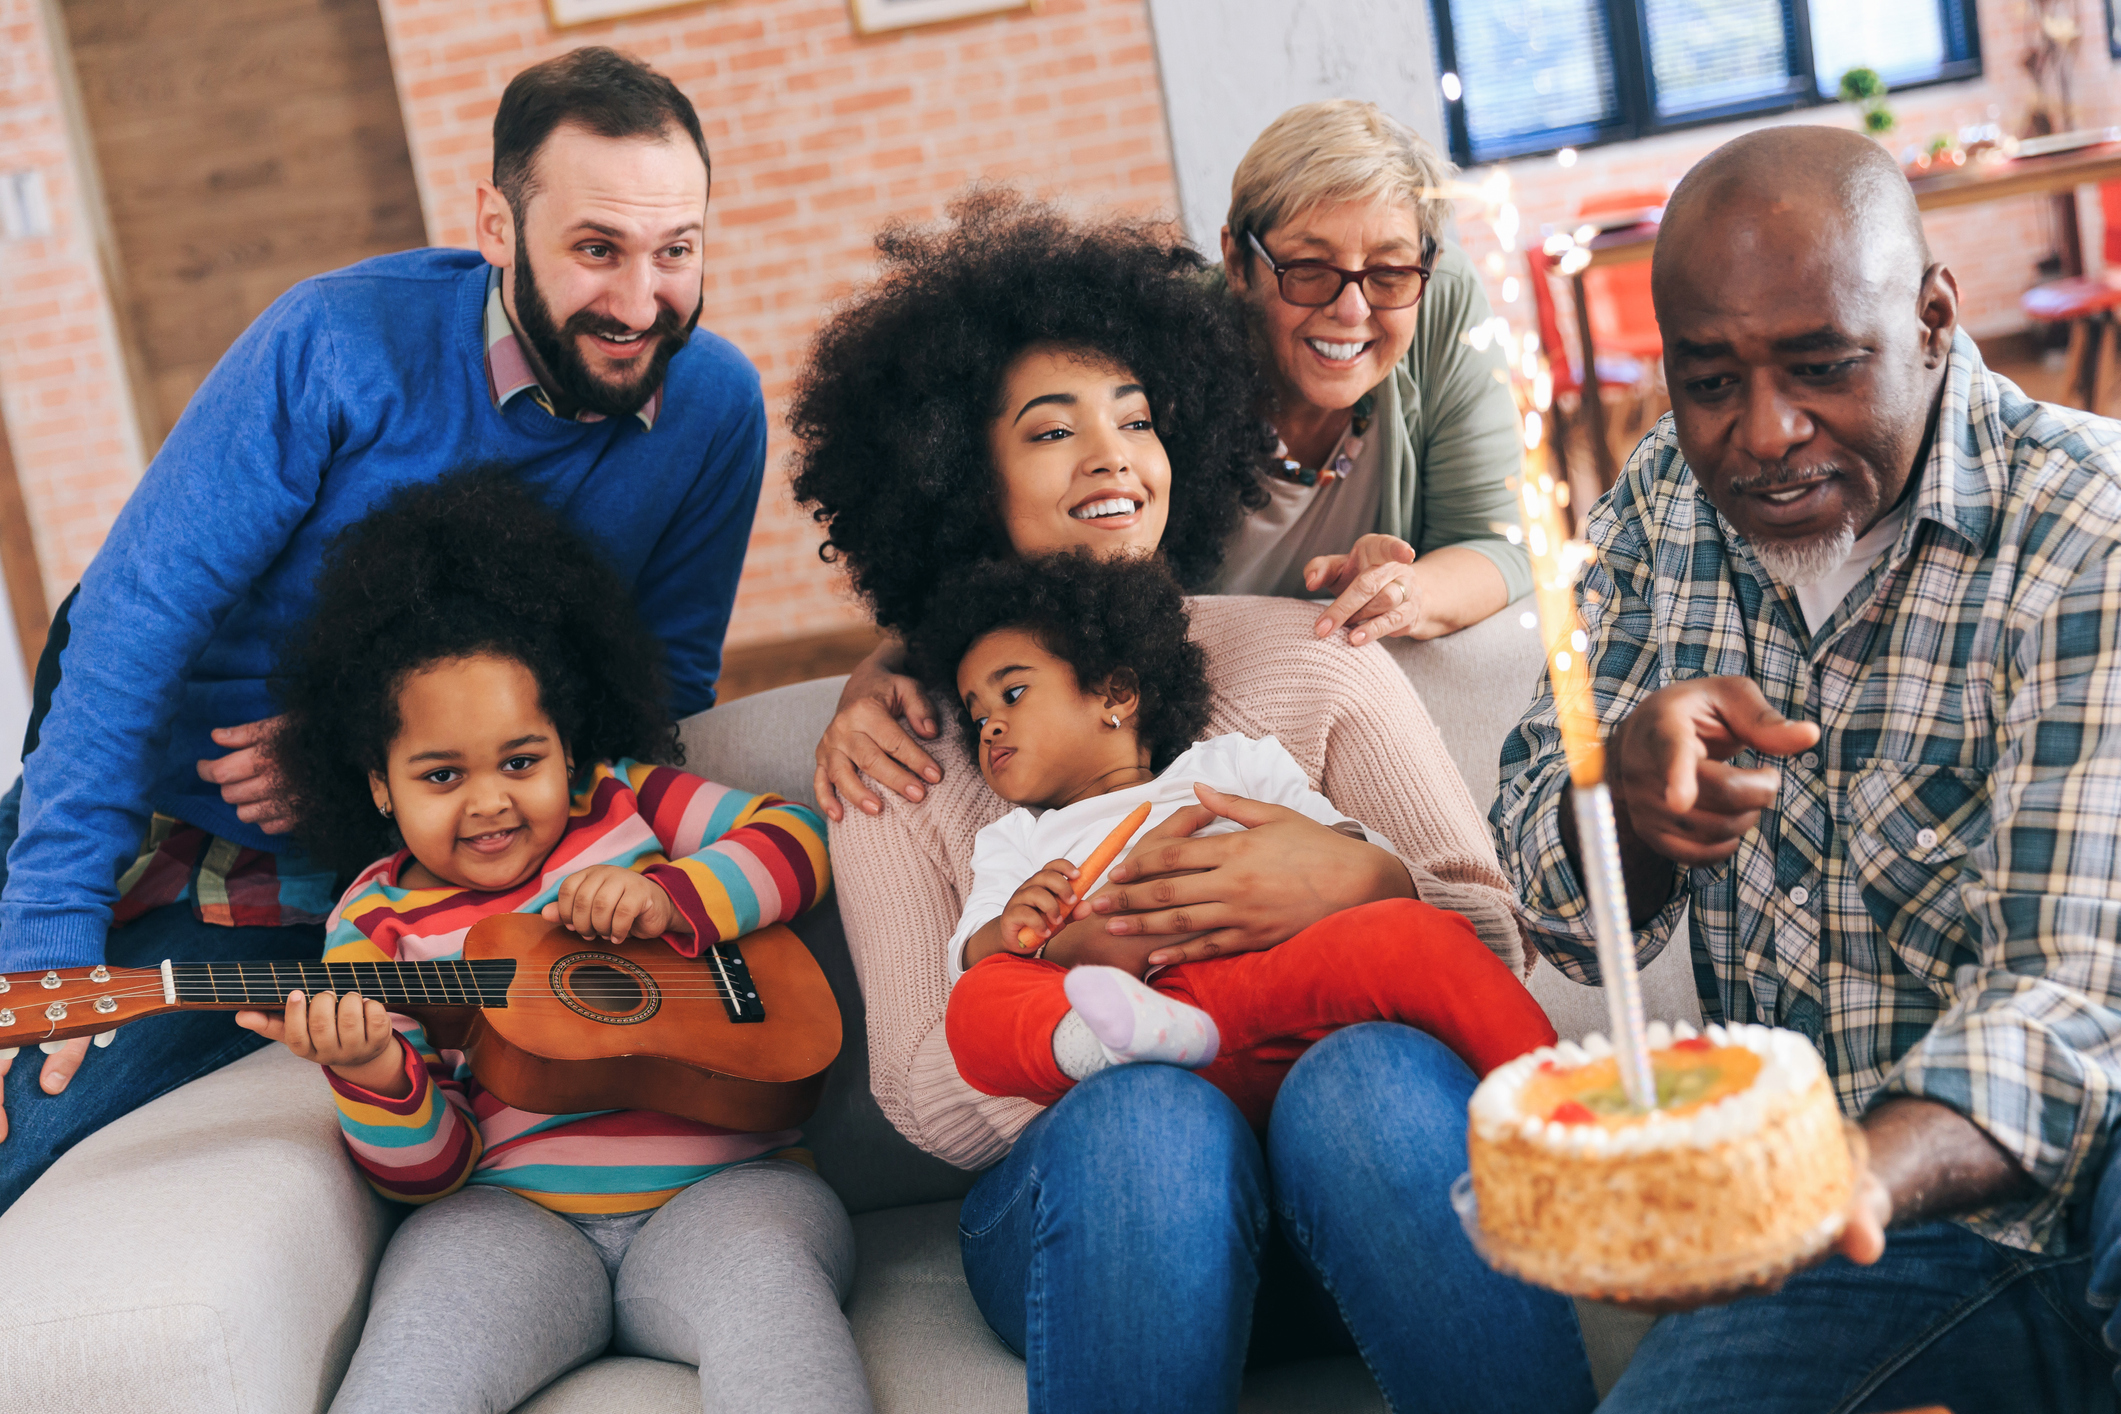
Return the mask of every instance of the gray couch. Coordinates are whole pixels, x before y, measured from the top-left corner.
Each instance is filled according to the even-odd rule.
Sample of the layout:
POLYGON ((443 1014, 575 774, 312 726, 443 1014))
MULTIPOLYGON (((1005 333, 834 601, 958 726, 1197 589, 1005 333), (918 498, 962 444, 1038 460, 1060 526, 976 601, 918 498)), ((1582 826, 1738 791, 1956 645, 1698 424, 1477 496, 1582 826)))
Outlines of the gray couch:
MULTIPOLYGON (((314 1069, 275 1046, 171 1093, 82 1143, 0 1219, 0 1413, 238 1411, 279 1414, 325 1408, 360 1333, 369 1281, 397 1214, 367 1189, 343 1154, 327 1092, 314 1069)), ((798 928, 831 976, 845 1014, 847 1042, 807 1138, 855 1221, 861 1269, 849 1312, 879 1410, 891 1414, 972 1414, 1025 1408, 1022 1364, 984 1326, 962 1277, 953 1218, 972 1177, 916 1151, 889 1126, 869 1095, 863 1012, 835 909, 824 906, 798 928)), ((1436 643, 1393 645, 1483 808, 1495 789, 1497 749, 1538 675, 1538 646, 1515 607, 1469 632, 1436 643)), ((840 680, 819 680, 745 699, 685 723, 689 764, 710 777, 809 800, 812 748, 836 698, 840 680)), ((696 1377, 691 1368, 638 1358, 604 1358, 565 1375, 520 1407, 522 1414, 700 1410, 696 1377)), ((1257 1371, 1245 1382, 1246 1411, 1382 1410, 1383 1402, 1360 1364, 1348 1357, 1257 1371)), ((1603 1027, 1601 993, 1572 985, 1543 965, 1531 984, 1565 1037, 1603 1027)), ((1607 1308, 1582 1308, 1600 1388, 1617 1376, 1646 1322, 1607 1308)), ((1653 1016, 1698 1019, 1684 955, 1673 949, 1645 974, 1653 1016)))

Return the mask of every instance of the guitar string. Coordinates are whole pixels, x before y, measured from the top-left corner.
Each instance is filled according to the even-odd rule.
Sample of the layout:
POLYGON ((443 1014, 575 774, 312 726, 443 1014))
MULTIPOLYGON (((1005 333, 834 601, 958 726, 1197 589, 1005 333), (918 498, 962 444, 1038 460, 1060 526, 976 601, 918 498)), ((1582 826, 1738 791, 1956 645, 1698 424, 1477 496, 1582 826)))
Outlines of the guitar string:
MULTIPOLYGON (((509 1001, 552 1000, 571 996, 586 1000, 625 1000, 640 997, 645 990, 637 986, 623 988, 607 984, 591 984, 563 991, 549 987, 511 984, 500 989, 500 994, 509 1001)), ((50 997, 35 993, 10 1009, 30 1011, 41 1018, 44 1007, 57 1000, 70 1006, 87 1006, 104 997, 122 1001, 143 998, 159 999, 166 994, 159 984, 149 987, 103 991, 68 997, 50 997)), ((665 999, 691 1000, 709 997, 726 1000, 736 994, 716 981, 703 986, 655 984, 656 992, 665 999)), ((500 1004, 441 997, 413 997, 406 991, 395 1003, 368 991, 358 991, 362 997, 400 1006, 474 1006, 496 1010, 500 1004)), ((177 1003, 221 1003, 224 999, 210 986, 199 982, 179 986, 177 1003)), ((492 989, 452 984, 459 991, 484 993, 492 989)), ((219 991, 233 992, 243 990, 232 983, 219 991)), ((242 1009, 258 1009, 261 1004, 242 1003, 242 1009)), ((5 1006, 10 994, 0 994, 0 1006, 5 1006)), ((330 988, 320 988, 307 992, 311 996, 330 988)))
MULTIPOLYGON (((429 989, 470 989, 514 986, 513 977, 523 972, 535 973, 535 968, 510 967, 503 976, 511 980, 504 981, 495 975, 502 970, 487 960, 468 965, 447 960, 434 965, 483 969, 422 975, 416 973, 410 981, 397 969, 401 966, 423 967, 430 965, 428 959, 404 964, 381 962, 294 964, 210 964, 219 967, 265 968, 268 974, 262 981, 278 982, 276 968, 284 968, 299 979, 302 973, 313 968, 345 969, 370 968, 376 982, 387 980, 376 968, 392 968, 389 980, 408 993, 416 986, 429 989)), ((119 985, 116 990, 108 990, 112 984, 87 982, 87 987, 95 995, 145 995, 166 990, 160 972, 135 972, 112 978, 119 985)), ((201 976, 187 971, 175 980, 178 990, 205 988, 211 990, 217 982, 233 991, 262 979, 253 971, 230 977, 201 976)), ((21 980, 0 998, 19 990, 31 996, 41 996, 46 990, 38 980, 21 980)), ((38 973, 15 974, 12 979, 37 979, 38 973)), ((85 979, 68 979, 64 985, 78 987, 85 979)), ((670 985, 664 978, 655 978, 658 986, 670 985)), ((718 978, 708 977, 710 985, 721 985, 718 978)), ((710 965, 703 962, 698 970, 705 973, 710 965)), ((362 980, 357 975, 350 979, 357 983, 362 980)), ((609 984, 587 983, 591 987, 609 984)), ((505 963, 512 960, 492 960, 505 963)))
MULTIPOLYGON (((509 986, 498 994, 509 1002, 560 999, 570 996, 586 1000, 622 1000, 644 996, 647 989, 592 986, 562 990, 548 987, 509 986)), ((69 1007, 88 1006, 105 996, 119 1001, 163 998, 163 988, 100 992, 85 996, 38 998, 9 1008, 18 1011, 31 1011, 41 1017, 45 1006, 61 1000, 69 1007)), ((377 996, 371 990, 351 993, 389 1005, 417 1007, 472 1006, 496 1009, 503 1004, 445 997, 416 997, 406 994, 394 999, 377 996)), ((738 994, 715 983, 704 987, 656 985, 654 990, 661 998, 680 1000, 707 998, 727 999, 738 994)), ((179 987, 177 1004, 224 1004, 232 1009, 258 1009, 263 1003, 237 1002, 233 996, 215 995, 212 989, 195 992, 179 987)), ((332 989, 322 988, 304 993, 313 996, 332 989)), ((231 995, 239 990, 232 986, 220 990, 231 995)), ((286 998, 283 993, 278 1004, 284 1006, 286 998)), ((481 988, 466 989, 485 994, 481 988)), ((0 996, 0 1006, 5 1006, 5 998, 0 996)))
MULTIPOLYGON (((418 960, 410 964, 437 963, 455 968, 448 976, 437 975, 419 982, 420 996, 416 998, 401 972, 387 980, 398 983, 398 1006, 490 1006, 488 1002, 472 1000, 470 993, 489 994, 497 989, 509 1000, 563 999, 566 994, 587 1001, 636 1003, 643 991, 636 983, 593 982, 567 989, 565 994, 558 989, 501 982, 491 974, 512 959, 440 960, 418 960), (448 994, 454 991, 463 995, 461 1000, 448 994)), ((127 980, 138 985, 94 990, 88 997, 47 997, 38 982, 23 981, 25 1008, 39 1015, 51 1002, 64 1001, 68 1005, 91 1005, 100 998, 126 1000, 167 995, 160 973, 135 971, 127 980)), ((239 974, 234 979, 188 976, 176 987, 179 1003, 221 1002, 223 992, 247 991, 258 978, 239 974)), ((663 997, 679 1001, 710 997, 728 1002, 734 994, 728 984, 711 977, 700 983, 670 984, 658 981, 655 986, 663 997)), ((400 964, 383 962, 365 963, 190 964, 186 967, 265 968, 271 973, 284 966, 299 975, 309 967, 347 968, 391 966, 394 972, 400 964)), ((358 975, 348 978, 357 985, 346 990, 389 1003, 372 990, 360 991, 358 975)), ((327 975, 324 987, 301 989, 312 993, 334 990, 327 975)), ((7 994, 0 994, 0 1005, 4 1005, 7 994)), ((372 980, 384 982, 379 974, 372 980)))

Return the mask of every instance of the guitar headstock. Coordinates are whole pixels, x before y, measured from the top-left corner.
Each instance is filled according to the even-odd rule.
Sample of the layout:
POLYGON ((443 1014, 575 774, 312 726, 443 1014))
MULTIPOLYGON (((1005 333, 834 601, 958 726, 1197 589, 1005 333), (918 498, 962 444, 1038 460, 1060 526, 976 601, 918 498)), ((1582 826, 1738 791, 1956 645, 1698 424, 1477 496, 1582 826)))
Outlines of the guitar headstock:
POLYGON ((154 969, 116 968, 94 966, 0 975, 0 1048, 11 1048, 96 1034, 170 1009, 161 973, 154 969))

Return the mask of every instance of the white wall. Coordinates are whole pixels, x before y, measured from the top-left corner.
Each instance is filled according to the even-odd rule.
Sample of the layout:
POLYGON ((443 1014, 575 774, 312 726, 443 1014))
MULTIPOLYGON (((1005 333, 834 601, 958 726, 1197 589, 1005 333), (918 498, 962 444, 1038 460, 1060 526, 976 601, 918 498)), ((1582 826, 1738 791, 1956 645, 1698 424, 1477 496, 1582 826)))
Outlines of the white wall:
POLYGON ((1156 39, 1184 224, 1203 251, 1215 252, 1236 163, 1266 124, 1293 104, 1346 96, 1375 101, 1447 151, 1434 75, 1427 5, 1422 0, 1147 0, 1156 39))

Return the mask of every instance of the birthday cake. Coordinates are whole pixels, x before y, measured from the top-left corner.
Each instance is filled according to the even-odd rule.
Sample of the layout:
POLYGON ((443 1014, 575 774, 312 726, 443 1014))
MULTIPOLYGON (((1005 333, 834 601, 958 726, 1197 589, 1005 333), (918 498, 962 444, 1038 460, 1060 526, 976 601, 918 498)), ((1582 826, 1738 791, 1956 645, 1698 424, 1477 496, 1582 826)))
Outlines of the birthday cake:
POLYGON ((1615 1297, 1737 1287, 1773 1278, 1821 1251, 1838 1233, 1855 1184, 1854 1162, 1830 1082, 1816 1049, 1798 1033, 1753 1025, 1709 1026, 1705 1034, 1653 1022, 1648 1031, 1659 1107, 1644 1114, 1628 1104, 1611 1047, 1601 1035, 1538 1050, 1496 1069, 1478 1086, 1469 1103, 1470 1226, 1490 1262, 1534 1283, 1572 1294, 1615 1297))

